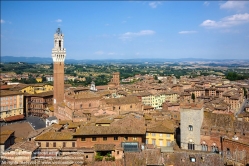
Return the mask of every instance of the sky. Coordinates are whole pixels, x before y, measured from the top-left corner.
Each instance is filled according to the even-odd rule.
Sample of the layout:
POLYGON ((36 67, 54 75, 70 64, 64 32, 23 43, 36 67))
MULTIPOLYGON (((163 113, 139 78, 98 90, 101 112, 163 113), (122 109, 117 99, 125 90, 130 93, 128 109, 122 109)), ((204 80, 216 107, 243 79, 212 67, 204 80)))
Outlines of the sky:
POLYGON ((163 58, 167 59, 190 58, 221 59, 249 59, 249 1, 70 1, 1 1, 1 56, 51 57, 53 45, 53 36, 57 28, 61 28, 64 38, 64 46, 66 49, 66 58, 79 60, 90 59, 120 59, 163 58))

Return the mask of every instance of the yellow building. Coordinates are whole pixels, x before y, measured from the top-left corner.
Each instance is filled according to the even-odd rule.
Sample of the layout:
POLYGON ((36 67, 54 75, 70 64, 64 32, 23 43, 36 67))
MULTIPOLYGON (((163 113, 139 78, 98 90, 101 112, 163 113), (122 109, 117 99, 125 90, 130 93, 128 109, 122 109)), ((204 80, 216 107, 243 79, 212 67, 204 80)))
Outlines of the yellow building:
POLYGON ((161 123, 162 124, 157 124, 147 128, 146 135, 146 144, 152 144, 156 146, 157 147, 159 147, 172 146, 174 141, 174 129, 172 125, 166 126, 165 125, 161 123))
POLYGON ((44 92, 53 91, 53 86, 49 84, 45 84, 41 83, 39 84, 31 84, 31 85, 34 89, 34 94, 40 93, 44 92))
POLYGON ((40 83, 42 82, 42 78, 41 77, 37 77, 36 80, 39 84, 40 83))
POLYGON ((53 85, 41 83, 39 84, 19 84, 15 86, 12 88, 10 89, 12 90, 19 91, 23 93, 34 94, 40 93, 44 92, 53 91, 53 85))
POLYGON ((34 87, 30 86, 32 85, 24 84, 18 84, 12 88, 11 89, 11 90, 18 91, 24 93, 34 94, 34 87))
POLYGON ((1 104, 0 102, 1 107, 0 114, 0 119, 3 121, 12 121, 25 118, 24 117, 23 104, 23 93, 18 91, 2 90, 1 91, 0 96, 1 104))

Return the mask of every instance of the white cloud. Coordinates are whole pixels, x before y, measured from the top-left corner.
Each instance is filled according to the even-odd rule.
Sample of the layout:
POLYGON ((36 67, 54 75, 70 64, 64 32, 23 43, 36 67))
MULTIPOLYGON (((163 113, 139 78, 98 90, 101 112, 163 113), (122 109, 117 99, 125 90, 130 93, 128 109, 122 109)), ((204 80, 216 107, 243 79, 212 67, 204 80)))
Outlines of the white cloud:
POLYGON ((63 21, 61 19, 57 19, 57 20, 54 21, 57 22, 59 23, 63 21))
POLYGON ((115 53, 113 52, 109 52, 108 55, 115 55, 115 53))
POLYGON ((190 34, 197 33, 197 31, 181 31, 177 33, 181 34, 190 34))
POLYGON ((208 20, 203 21, 203 22, 200 26, 206 27, 209 28, 223 28, 230 27, 242 24, 249 22, 249 14, 247 13, 243 13, 245 14, 237 14, 230 16, 222 18, 220 21, 208 20))
POLYGON ((210 3, 207 1, 205 1, 204 4, 205 6, 209 6, 210 3))
POLYGON ((1 20, 1 24, 5 23, 5 22, 2 18, 1 20))
POLYGON ((157 8, 157 6, 161 4, 161 2, 150 2, 149 5, 151 8, 157 8))
POLYGON ((133 37, 142 36, 152 35, 155 34, 155 31, 151 30, 142 30, 138 32, 127 32, 121 35, 120 38, 123 39, 128 39, 133 37))
POLYGON ((245 8, 248 3, 249 2, 243 1, 228 1, 224 3, 223 2, 220 6, 220 9, 228 9, 241 10, 245 8))
POLYGON ((102 51, 98 51, 93 54, 99 55, 103 55, 105 53, 102 51))

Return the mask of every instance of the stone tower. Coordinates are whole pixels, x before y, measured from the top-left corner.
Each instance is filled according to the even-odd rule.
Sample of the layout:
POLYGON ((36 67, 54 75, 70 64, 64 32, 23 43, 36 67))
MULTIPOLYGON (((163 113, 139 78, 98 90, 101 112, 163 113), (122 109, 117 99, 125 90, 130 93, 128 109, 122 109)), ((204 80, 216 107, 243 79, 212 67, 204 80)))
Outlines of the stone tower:
POLYGON ((54 89, 53 98, 54 96, 54 101, 55 111, 57 111, 56 105, 64 101, 64 62, 66 55, 66 50, 64 47, 64 36, 61 31, 59 27, 54 35, 54 47, 52 50, 53 68, 53 73, 54 81, 53 85, 54 89))
POLYGON ((188 106, 182 106, 180 110, 180 120, 181 118, 180 127, 181 147, 182 149, 195 150, 201 150, 201 145, 200 147, 201 140, 201 136, 200 138, 201 133, 200 132, 203 120, 204 113, 203 112, 203 107, 200 105, 191 107, 190 105, 188 106))

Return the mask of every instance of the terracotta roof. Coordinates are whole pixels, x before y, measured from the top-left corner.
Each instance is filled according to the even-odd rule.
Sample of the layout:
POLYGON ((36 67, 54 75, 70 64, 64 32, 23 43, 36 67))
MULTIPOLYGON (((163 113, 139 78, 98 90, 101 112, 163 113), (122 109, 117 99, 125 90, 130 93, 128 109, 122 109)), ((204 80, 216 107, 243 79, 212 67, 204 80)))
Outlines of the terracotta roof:
POLYGON ((19 95, 24 94, 22 92, 9 90, 1 90, 0 96, 2 97, 7 96, 19 95))
POLYGON ((14 90, 17 90, 18 91, 30 86, 31 85, 25 84, 17 84, 16 86, 12 86, 14 87, 10 89, 14 90))
POLYGON ((95 144, 94 147, 95 151, 110 151, 115 150, 115 144, 95 144))
POLYGON ((165 121, 157 121, 153 122, 147 126, 147 131, 149 132, 164 133, 174 133, 174 125, 172 121, 168 120, 163 120, 165 121))
POLYGON ((173 134, 174 132, 174 130, 172 129, 167 128, 169 127, 159 125, 154 127, 148 128, 147 127, 147 132, 160 133, 169 133, 173 134))
POLYGON ((147 105, 145 105, 144 108, 144 110, 150 109, 154 109, 154 107, 147 105))
POLYGON ((43 92, 35 94, 28 94, 24 96, 27 96, 40 97, 54 96, 53 95, 53 91, 46 91, 48 92, 43 92))
POLYGON ((21 115, 17 115, 4 118, 4 121, 8 122, 17 120, 24 119, 24 115, 22 113, 21 115))
POLYGON ((15 131, 14 135, 16 136, 14 137, 20 137, 26 139, 30 132, 34 131, 34 128, 27 122, 24 122, 20 123, 16 123, 4 126, 1 126, 1 130, 3 131, 4 130, 11 130, 15 131))
POLYGON ((113 122, 114 120, 114 118, 112 117, 106 117, 96 120, 96 122, 94 123, 99 124, 104 124, 102 123, 106 124, 109 124, 113 122))
POLYGON ((127 134, 145 134, 145 127, 141 129, 141 128, 139 129, 132 126, 128 127, 120 126, 81 126, 80 128, 76 130, 76 132, 72 135, 110 135, 127 134))
POLYGON ((81 122, 70 122, 68 126, 66 127, 71 128, 77 128, 83 123, 81 122))
POLYGON ((9 151, 14 150, 15 152, 15 149, 18 149, 32 152, 38 148, 38 147, 35 142, 29 141, 27 142, 20 142, 13 145, 7 150, 9 151))
POLYGON ((41 135, 40 135, 35 138, 36 141, 44 141, 48 140, 50 141, 54 140, 52 141, 67 140, 75 140, 72 135, 72 132, 58 132, 50 131, 45 133, 41 135))
POLYGON ((4 130, 2 131, 1 131, 0 135, 10 135, 14 133, 14 131, 12 130, 4 130))
POLYGON ((73 121, 71 120, 59 120, 59 124, 62 125, 68 124, 73 121))
POLYGON ((3 136, 1 132, 0 139, 0 144, 3 145, 8 139, 11 135, 12 134, 4 134, 3 136))
POLYGON ((105 99, 105 102, 108 104, 115 104, 113 105, 118 104, 127 104, 138 103, 139 101, 140 100, 136 97, 134 96, 130 96, 128 97, 114 98, 109 99, 105 99))

